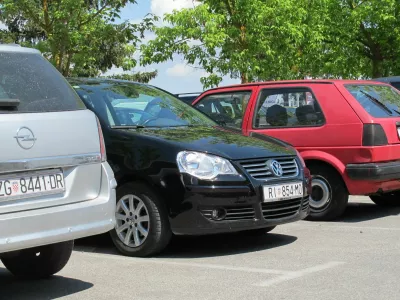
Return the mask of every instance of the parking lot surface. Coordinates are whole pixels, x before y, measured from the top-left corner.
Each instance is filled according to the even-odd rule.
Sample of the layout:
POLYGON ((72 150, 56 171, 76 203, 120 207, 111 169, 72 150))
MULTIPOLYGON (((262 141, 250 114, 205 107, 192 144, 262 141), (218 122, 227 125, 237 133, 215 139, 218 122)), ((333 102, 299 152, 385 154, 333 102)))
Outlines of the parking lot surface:
POLYGON ((38 281, 23 281, 15 279, 0 265, 0 299, 183 299, 400 299, 400 208, 380 208, 364 197, 353 197, 343 218, 334 222, 311 222, 303 221, 278 227, 270 233, 262 237, 251 237, 239 234, 198 237, 177 237, 167 250, 158 257, 144 259, 125 257, 117 253, 106 236, 77 241, 71 260, 63 270, 51 279, 38 281))

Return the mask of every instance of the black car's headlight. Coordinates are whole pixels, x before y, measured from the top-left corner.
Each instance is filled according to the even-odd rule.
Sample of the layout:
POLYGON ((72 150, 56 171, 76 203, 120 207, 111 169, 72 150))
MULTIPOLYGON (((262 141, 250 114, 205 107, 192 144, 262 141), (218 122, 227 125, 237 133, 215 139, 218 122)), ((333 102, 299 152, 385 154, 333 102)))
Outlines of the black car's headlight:
POLYGON ((219 175, 235 175, 240 176, 239 174, 233 166, 229 161, 223 158, 216 156, 199 152, 189 151, 183 151, 178 153, 177 158, 177 162, 179 169, 181 173, 186 173, 203 180, 211 180, 215 178, 219 175))

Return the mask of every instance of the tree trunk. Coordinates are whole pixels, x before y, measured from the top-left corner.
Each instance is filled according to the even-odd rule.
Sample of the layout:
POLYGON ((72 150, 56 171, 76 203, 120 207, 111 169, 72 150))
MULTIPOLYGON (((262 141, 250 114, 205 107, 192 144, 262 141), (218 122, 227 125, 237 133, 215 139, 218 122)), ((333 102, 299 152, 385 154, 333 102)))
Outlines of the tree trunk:
POLYGON ((242 84, 247 83, 249 82, 248 78, 248 74, 246 72, 242 72, 244 73, 241 73, 241 82, 242 84))
POLYGON ((378 78, 383 77, 382 62, 382 60, 378 59, 372 59, 372 74, 373 78, 378 78))

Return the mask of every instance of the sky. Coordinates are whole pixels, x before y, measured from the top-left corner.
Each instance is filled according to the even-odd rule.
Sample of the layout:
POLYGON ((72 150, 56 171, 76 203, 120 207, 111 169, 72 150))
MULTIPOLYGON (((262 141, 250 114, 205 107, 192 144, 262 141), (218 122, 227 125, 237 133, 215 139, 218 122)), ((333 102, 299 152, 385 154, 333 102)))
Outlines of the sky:
MULTIPOLYGON (((176 55, 173 60, 161 64, 146 66, 145 68, 141 67, 135 68, 135 71, 151 71, 157 69, 158 71, 158 76, 149 83, 174 93, 182 93, 201 92, 203 89, 200 79, 205 73, 204 71, 187 65, 181 56, 176 55)), ((129 20, 130 21, 137 22, 143 18, 147 13, 152 13, 158 16, 161 16, 166 13, 170 13, 175 9, 177 9, 193 7, 193 0, 138 0, 138 4, 129 4, 121 11, 121 21, 129 20)), ((228 78, 230 77, 225 77, 223 81, 220 85, 226 85, 239 83, 239 80, 228 78)), ((122 72, 122 69, 113 68, 106 74, 118 73, 122 72)), ((153 38, 155 36, 150 33, 145 37, 145 41, 153 38)))

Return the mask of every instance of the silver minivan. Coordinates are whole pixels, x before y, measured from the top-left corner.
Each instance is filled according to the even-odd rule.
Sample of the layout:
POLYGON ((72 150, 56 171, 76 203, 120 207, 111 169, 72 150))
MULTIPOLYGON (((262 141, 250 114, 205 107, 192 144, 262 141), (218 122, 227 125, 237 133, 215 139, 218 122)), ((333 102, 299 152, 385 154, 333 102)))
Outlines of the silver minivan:
POLYGON ((113 172, 106 161, 105 147, 100 125, 95 115, 87 109, 76 93, 59 72, 36 50, 13 45, 0 45, 0 257, 5 267, 16 276, 35 278, 47 277, 58 272, 66 265, 72 252, 74 239, 104 233, 115 227, 115 193, 116 183, 113 172))

